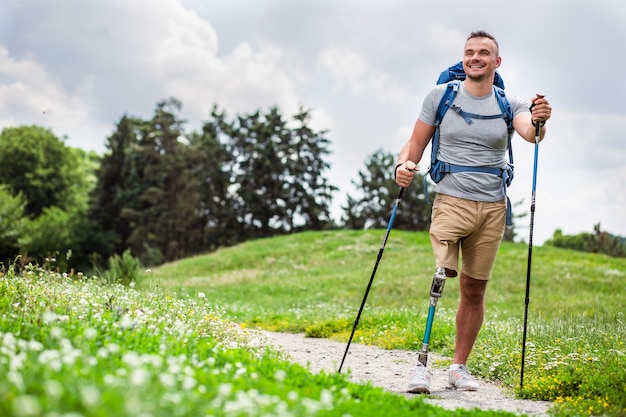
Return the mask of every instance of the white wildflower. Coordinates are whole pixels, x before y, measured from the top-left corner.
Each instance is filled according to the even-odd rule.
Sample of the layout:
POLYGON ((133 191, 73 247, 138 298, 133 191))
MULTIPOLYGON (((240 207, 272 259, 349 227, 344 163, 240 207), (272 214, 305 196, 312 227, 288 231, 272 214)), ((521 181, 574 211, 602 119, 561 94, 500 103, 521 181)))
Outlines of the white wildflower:
POLYGON ((185 390, 190 390, 194 388, 197 384, 197 382, 195 379, 195 378, 189 376, 185 376, 182 381, 182 388, 185 390))
POLYGON ((21 415, 26 416, 34 416, 41 415, 42 410, 40 405, 36 396, 30 395, 21 395, 13 398, 13 409, 20 411, 21 415))
POLYGON ((280 369, 276 371, 274 376, 276 380, 280 382, 284 381, 287 375, 286 371, 280 369))
POLYGON ((131 367, 140 367, 141 365, 141 359, 139 355, 135 352, 133 351, 129 351, 123 355, 122 360, 123 362, 131 367))
POLYGON ((176 380, 176 379, 172 374, 168 373, 163 373, 159 375, 159 379, 162 385, 166 387, 171 387, 175 386, 176 380))
POLYGON ((54 327, 50 329, 50 335, 55 339, 60 339, 62 338, 64 333, 62 329, 58 327, 54 327))
POLYGON ((5 333, 2 339, 2 345, 6 348, 11 351, 14 351, 15 349, 16 344, 16 340, 15 336, 11 333, 5 333))
POLYGON ((150 373, 146 370, 142 368, 135 368, 131 374, 130 379, 132 385, 139 386, 144 385, 150 378, 150 373))
POLYGON ((44 346, 39 342, 35 340, 30 340, 28 343, 28 344, 27 348, 32 351, 38 352, 42 350, 43 350, 44 346))
POLYGON ((100 401, 100 392, 98 388, 93 386, 84 386, 86 387, 81 387, 80 392, 81 399, 83 404, 88 408, 94 407, 98 405, 100 401))
POLYGON ((7 380, 21 392, 24 388, 24 382, 22 376, 20 372, 15 370, 11 370, 7 372, 6 377, 7 380))
POLYGON ((84 334, 85 338, 88 340, 93 340, 97 335, 97 330, 93 328, 89 327, 85 329, 84 334))
POLYGON ((64 389, 63 390, 63 385, 59 382, 55 380, 49 379, 44 382, 44 389, 48 396, 52 397, 53 398, 59 398, 62 396, 64 389))

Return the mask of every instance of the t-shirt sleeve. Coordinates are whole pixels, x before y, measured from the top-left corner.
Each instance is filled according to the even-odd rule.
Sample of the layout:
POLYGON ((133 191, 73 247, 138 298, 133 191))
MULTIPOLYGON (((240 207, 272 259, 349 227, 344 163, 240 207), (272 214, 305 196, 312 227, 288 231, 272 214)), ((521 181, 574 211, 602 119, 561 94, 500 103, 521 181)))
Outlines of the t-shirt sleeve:
POLYGON ((438 85, 434 88, 430 90, 428 94, 424 98, 421 111, 418 119, 427 124, 431 126, 435 126, 436 114, 437 108, 440 100, 443 95, 443 90, 447 87, 444 83, 443 85, 438 85))
POLYGON ((514 96, 509 98, 512 109, 513 114, 513 118, 523 113, 530 112, 530 104, 524 99, 518 96, 514 96))

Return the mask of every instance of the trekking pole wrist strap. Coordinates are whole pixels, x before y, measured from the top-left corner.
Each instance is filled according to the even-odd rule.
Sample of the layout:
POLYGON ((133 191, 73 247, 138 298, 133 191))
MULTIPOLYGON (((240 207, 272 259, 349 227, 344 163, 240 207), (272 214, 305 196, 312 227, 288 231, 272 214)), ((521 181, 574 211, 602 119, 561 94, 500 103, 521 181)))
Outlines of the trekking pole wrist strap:
MULTIPOLYGON (((539 122, 539 127, 543 127, 545 125, 546 121, 544 120, 539 122)), ((531 122, 534 127, 537 127, 537 125, 532 117, 531 118, 531 122)), ((529 108, 532 114, 533 107, 535 106, 535 103, 533 103, 529 108)))
POLYGON ((395 168, 394 169, 394 181, 397 177, 397 169, 406 163, 404 162, 396 164, 395 168))
MULTIPOLYGON (((539 122, 539 127, 544 127, 546 123, 546 121, 543 121, 539 122)), ((537 127, 537 125, 534 120, 531 119, 531 122, 534 127, 537 127)))

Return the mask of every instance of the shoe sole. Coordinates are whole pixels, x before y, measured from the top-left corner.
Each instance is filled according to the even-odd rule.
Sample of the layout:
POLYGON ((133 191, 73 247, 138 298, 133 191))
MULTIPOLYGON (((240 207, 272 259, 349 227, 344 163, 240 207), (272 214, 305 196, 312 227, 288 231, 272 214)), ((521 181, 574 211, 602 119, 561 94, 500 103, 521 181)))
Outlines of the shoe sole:
POLYGON ((457 388, 455 385, 451 384, 450 383, 450 387, 459 391, 478 391, 479 389, 479 387, 465 387, 457 388))
POLYGON ((408 389, 409 394, 410 393, 419 394, 430 394, 430 392, 429 388, 422 386, 416 386, 408 389))

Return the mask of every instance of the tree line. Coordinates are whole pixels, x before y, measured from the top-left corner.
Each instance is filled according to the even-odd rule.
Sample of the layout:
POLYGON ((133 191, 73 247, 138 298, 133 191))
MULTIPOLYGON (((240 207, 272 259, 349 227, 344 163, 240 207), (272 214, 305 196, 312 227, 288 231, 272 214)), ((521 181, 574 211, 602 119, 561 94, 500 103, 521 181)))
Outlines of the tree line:
MULTIPOLYGON (((314 131, 310 126, 310 110, 303 108, 287 119, 276 106, 230 117, 215 105, 199 131, 187 131, 181 115, 182 104, 174 98, 157 103, 152 118, 145 119, 123 115, 106 141, 103 155, 67 146, 48 129, 40 126, 22 126, 6 128, 0 133, 0 263, 6 266, 17 262, 53 265, 63 271, 97 272, 130 254, 145 266, 153 266, 254 239, 307 230, 385 228, 399 190, 394 178, 395 155, 380 148, 368 157, 352 182, 356 193, 348 194, 339 219, 331 218, 330 207, 338 188, 328 181, 330 143, 326 131, 314 131)), ((394 222, 394 229, 417 231, 429 230, 431 209, 427 202, 423 174, 419 173, 404 195, 394 222)), ((552 244, 624 256, 624 239, 596 231, 596 239, 578 238, 575 245, 566 245, 567 239, 557 232, 552 244), (589 241, 597 242, 590 250, 589 241)), ((504 240, 514 240, 515 228, 509 228, 504 240)))
MULTIPOLYGON (((393 177, 394 155, 380 149, 370 156, 354 181, 356 195, 349 194, 340 219, 335 221, 329 213, 333 198, 338 189, 328 181, 330 144, 326 131, 314 131, 310 126, 310 110, 303 108, 287 119, 276 106, 230 117, 215 105, 199 131, 187 132, 181 115, 182 102, 173 98, 157 103, 152 118, 146 119, 123 115, 106 141, 104 155, 68 147, 48 129, 38 126, 7 127, 0 134, 0 260, 5 264, 16 261, 41 263, 54 262, 62 269, 92 270, 104 267, 111 257, 129 251, 144 265, 156 265, 254 239, 307 230, 322 230, 342 227, 354 229, 385 227, 398 190, 393 177)), ((404 197, 394 228, 410 230, 428 230, 430 211, 423 192, 423 177, 416 180, 404 197)))

